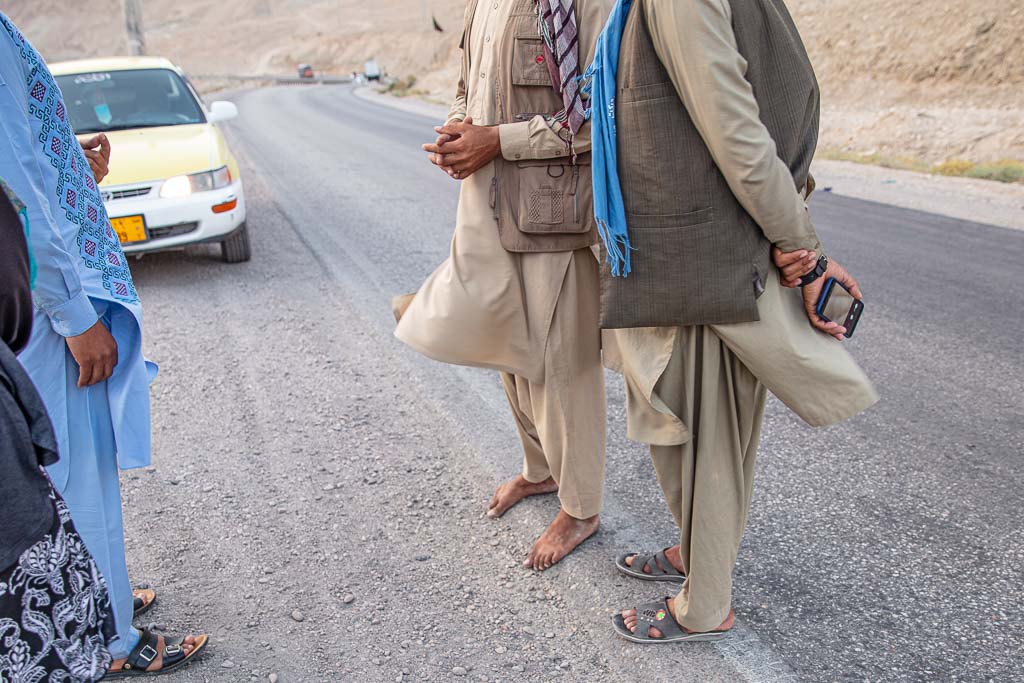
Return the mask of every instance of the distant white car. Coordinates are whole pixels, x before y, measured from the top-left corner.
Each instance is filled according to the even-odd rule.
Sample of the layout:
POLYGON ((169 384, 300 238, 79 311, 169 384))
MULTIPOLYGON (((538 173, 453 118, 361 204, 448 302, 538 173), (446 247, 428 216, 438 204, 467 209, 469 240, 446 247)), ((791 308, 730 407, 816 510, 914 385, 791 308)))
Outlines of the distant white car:
POLYGON ((379 65, 374 59, 369 59, 364 66, 364 75, 368 81, 379 81, 381 76, 381 71, 379 65))

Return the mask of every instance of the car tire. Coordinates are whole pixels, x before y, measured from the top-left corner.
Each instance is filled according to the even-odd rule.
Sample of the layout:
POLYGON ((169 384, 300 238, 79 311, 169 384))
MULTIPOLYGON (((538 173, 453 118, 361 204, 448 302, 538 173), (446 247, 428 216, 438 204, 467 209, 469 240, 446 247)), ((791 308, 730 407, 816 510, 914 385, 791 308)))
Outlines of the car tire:
POLYGON ((247 224, 243 223, 238 229, 221 242, 222 258, 225 263, 237 263, 246 262, 251 259, 251 248, 247 228, 247 224))

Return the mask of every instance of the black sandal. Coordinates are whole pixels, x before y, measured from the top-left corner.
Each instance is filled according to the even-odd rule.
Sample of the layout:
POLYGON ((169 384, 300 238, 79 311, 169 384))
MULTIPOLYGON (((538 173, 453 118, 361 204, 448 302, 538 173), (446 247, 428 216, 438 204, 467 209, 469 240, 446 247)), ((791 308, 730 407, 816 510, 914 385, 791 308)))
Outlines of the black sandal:
POLYGON ((128 656, 126 661, 120 670, 109 672, 102 680, 112 680, 131 677, 160 675, 186 666, 208 644, 208 635, 197 636, 195 648, 187 655, 182 645, 184 638, 164 638, 165 643, 161 668, 154 671, 146 670, 161 653, 158 649, 159 637, 148 628, 140 634, 140 640, 128 656))
POLYGON ((632 642, 643 644, 667 644, 683 642, 716 642, 728 636, 729 630, 701 632, 690 632, 680 626, 668 608, 669 597, 662 600, 642 605, 636 608, 637 624, 635 632, 629 630, 622 612, 612 616, 613 626, 616 634, 632 642), (654 638, 649 634, 652 627, 657 628, 663 635, 659 638, 654 638))
POLYGON ((151 609, 156 601, 156 593, 151 589, 139 589, 133 589, 133 616, 137 617, 151 609))
POLYGON ((676 569, 667 558, 666 553, 669 549, 667 548, 654 554, 630 553, 625 553, 617 557, 615 563, 617 570, 624 575, 644 581, 683 584, 686 580, 686 575, 676 569), (626 559, 633 558, 632 564, 627 564, 626 559))

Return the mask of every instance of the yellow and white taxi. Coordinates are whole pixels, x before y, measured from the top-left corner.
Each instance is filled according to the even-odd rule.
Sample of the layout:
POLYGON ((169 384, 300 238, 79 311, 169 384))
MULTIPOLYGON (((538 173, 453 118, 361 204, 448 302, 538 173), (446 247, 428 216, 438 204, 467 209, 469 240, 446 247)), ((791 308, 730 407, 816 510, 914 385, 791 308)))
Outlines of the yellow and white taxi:
POLYGON ((79 136, 105 132, 112 146, 110 173, 99 186, 110 218, 127 254, 173 249, 199 243, 220 243, 223 259, 228 262, 248 261, 251 256, 242 181, 237 164, 217 123, 237 117, 238 111, 232 102, 215 101, 207 109, 181 69, 165 59, 149 57, 123 57, 62 62, 49 65, 64 96, 73 129, 79 136))

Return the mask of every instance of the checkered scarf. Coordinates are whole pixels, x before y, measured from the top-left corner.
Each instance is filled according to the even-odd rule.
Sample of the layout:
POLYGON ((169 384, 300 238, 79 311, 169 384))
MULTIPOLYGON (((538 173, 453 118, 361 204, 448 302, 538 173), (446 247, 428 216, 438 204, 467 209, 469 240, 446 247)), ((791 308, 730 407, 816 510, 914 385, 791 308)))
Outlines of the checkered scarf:
POLYGON ((580 74, 577 20, 574 0, 537 0, 540 33, 544 41, 546 60, 555 92, 561 95, 565 108, 554 117, 565 125, 574 137, 587 118, 588 112, 581 96, 579 80, 580 74))

